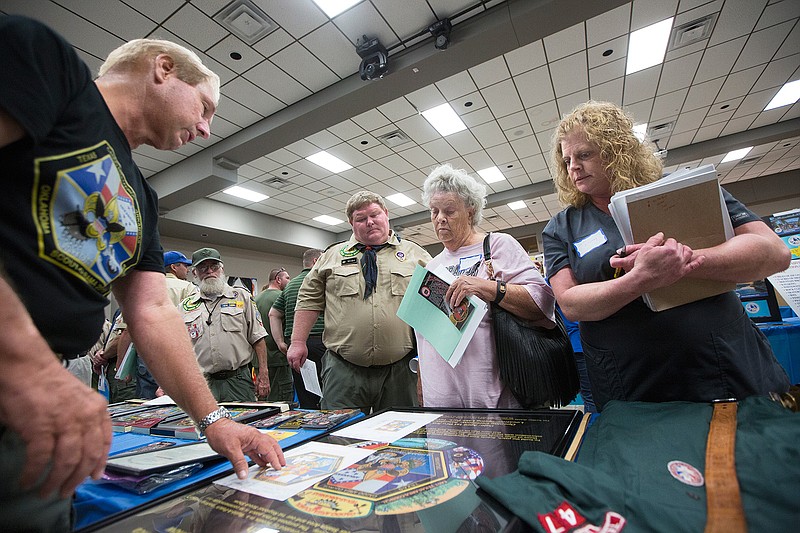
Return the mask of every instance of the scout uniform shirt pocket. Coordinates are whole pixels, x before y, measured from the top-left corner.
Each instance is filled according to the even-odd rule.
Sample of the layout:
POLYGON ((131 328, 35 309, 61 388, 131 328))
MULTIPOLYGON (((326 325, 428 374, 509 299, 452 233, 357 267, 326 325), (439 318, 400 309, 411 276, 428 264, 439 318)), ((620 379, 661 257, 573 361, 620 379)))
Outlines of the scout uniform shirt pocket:
POLYGON ((227 332, 241 332, 246 321, 243 319, 244 309, 244 301, 240 300, 229 300, 224 302, 220 306, 220 313, 222 329, 227 332))
POLYGON ((204 325, 201 319, 202 309, 196 307, 195 309, 188 311, 182 309, 183 313, 183 319, 190 337, 193 342, 202 336, 204 331, 204 325))
POLYGON ((401 265, 393 266, 391 270, 391 287, 392 295, 395 296, 403 297, 406 291, 414 271, 415 265, 409 264, 410 265, 403 264, 401 265))
POLYGON ((355 297, 359 295, 359 286, 361 273, 359 267, 343 267, 334 269, 333 274, 334 290, 336 295, 343 297, 355 297))

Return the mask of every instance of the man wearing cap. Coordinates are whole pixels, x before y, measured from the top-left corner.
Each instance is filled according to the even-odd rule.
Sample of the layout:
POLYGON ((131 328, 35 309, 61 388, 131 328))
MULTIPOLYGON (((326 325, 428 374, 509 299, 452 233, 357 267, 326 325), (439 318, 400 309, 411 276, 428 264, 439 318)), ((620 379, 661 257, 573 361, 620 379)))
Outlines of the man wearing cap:
POLYGON ((167 289, 171 300, 175 306, 179 306, 184 299, 195 294, 199 291, 196 285, 188 281, 189 268, 192 263, 183 253, 176 251, 168 251, 164 253, 164 262, 165 268, 167 289))
POLYGON ((415 354, 412 329, 397 317, 396 313, 418 261, 428 262, 432 257, 417 244, 401 239, 390 229, 387 209, 382 196, 368 191, 354 193, 347 203, 346 213, 354 233, 349 241, 332 245, 328 248, 305 278, 299 291, 291 340, 287 356, 293 368, 298 371, 308 357, 307 338, 318 315, 324 311, 325 330, 322 336, 326 351, 322 361, 322 409, 357 407, 367 412, 393 406, 413 406, 416 402, 416 376, 410 369, 408 364, 415 354))
MULTIPOLYGON (((285 354, 279 348, 271 331, 268 315, 273 304, 280 295, 291 279, 285 268, 276 268, 269 271, 269 285, 255 297, 256 305, 268 334, 265 340, 267 349, 267 360, 270 383, 270 393, 265 399, 269 401, 292 402, 294 397, 292 373, 285 354)), ((260 367, 257 358, 253 358, 252 364, 256 377, 260 367)))
POLYGON ((200 366, 217 401, 256 401, 256 394, 262 398, 270 393, 265 340, 267 334, 252 296, 246 289, 230 287, 226 282, 224 267, 219 252, 212 248, 203 248, 194 252, 192 259, 193 274, 199 282, 199 293, 182 301, 180 308, 200 366), (250 364, 254 354, 258 359, 260 369, 255 387, 251 377, 250 364))

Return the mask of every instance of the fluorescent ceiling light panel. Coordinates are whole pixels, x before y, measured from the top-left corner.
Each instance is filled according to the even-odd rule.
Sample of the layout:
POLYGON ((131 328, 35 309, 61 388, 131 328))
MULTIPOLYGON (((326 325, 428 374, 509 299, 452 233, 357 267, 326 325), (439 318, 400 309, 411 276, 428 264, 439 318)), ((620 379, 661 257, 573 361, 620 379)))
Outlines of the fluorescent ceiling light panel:
POLYGON ((501 181, 506 179, 500 170, 496 166, 477 171, 478 173, 483 179, 487 183, 493 183, 501 181))
POLYGON ((646 139, 647 129, 648 123, 642 123, 644 124, 634 125, 633 128, 633 132, 636 137, 642 142, 646 139))
POLYGON ((745 157, 750 151, 753 147, 752 146, 732 151, 727 154, 722 160, 720 164, 741 159, 745 157))
POLYGON ((338 158, 325 151, 321 151, 305 158, 306 159, 334 173, 339 173, 352 168, 352 166, 338 158))
POLYGON ((670 18, 657 23, 635 31, 630 34, 627 58, 626 75, 645 69, 663 62, 671 31, 673 18, 670 18))
POLYGON ((449 103, 445 103, 420 113, 443 137, 467 129, 467 127, 450 105, 449 103))
POLYGON ((233 186, 223 191, 224 193, 240 198, 254 202, 258 202, 269 198, 268 196, 239 186, 233 186))
POLYGON ((361 2, 361 0, 313 0, 316 5, 330 18, 333 18, 357 3, 361 2))
POLYGON ((329 225, 338 225, 343 223, 344 221, 338 219, 327 215, 319 215, 321 216, 314 217, 313 220, 329 225))
POLYGON ((778 92, 767 105, 764 110, 765 111, 795 103, 800 97, 800 79, 784 84, 778 92))
POLYGON ((415 201, 404 194, 400 193, 396 193, 398 194, 393 194, 386 197, 386 199, 401 207, 404 207, 412 205, 417 203, 415 201))
POLYGON ((508 207, 513 210, 517 210, 525 208, 526 206, 525 202, 521 200, 517 201, 515 201, 507 204, 508 207))

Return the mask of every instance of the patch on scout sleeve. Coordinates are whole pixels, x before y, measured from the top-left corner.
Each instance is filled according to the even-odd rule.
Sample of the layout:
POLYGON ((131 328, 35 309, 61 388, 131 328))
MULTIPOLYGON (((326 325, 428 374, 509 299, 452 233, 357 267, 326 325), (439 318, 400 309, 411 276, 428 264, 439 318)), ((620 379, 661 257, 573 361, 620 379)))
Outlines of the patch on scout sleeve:
POLYGON ((198 323, 191 323, 187 328, 187 330, 191 339, 194 340, 198 338, 202 335, 202 325, 198 323))
POLYGON ((696 468, 685 462, 675 460, 677 461, 671 461, 666 465, 672 477, 684 484, 697 487, 703 486, 704 480, 702 473, 696 468))
POLYGON ((568 531, 582 524, 586 521, 584 517, 577 512, 568 502, 564 501, 555 509, 551 513, 541 514, 537 513, 537 517, 544 530, 550 533, 558 533, 568 531))
POLYGON ((398 260, 401 261, 401 262, 406 260, 406 255, 401 251, 397 251, 395 255, 398 260))
POLYGON ((196 301, 192 301, 194 297, 191 296, 184 299, 181 303, 181 309, 184 311, 192 311, 200 307, 201 303, 201 299, 198 297, 196 301))

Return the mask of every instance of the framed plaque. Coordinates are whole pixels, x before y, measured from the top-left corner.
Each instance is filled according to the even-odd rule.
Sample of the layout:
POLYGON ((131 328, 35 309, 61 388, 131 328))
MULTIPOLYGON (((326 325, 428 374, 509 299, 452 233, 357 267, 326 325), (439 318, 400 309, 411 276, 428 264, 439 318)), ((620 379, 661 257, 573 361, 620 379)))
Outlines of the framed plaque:
POLYGON ((169 528, 184 531, 324 531, 334 533, 357 531, 413 531, 417 532, 470 531, 500 532, 523 531, 526 527, 476 487, 474 479, 479 476, 497 477, 515 471, 521 454, 533 450, 564 457, 583 425, 584 414, 576 410, 468 410, 419 408, 382 411, 348 426, 344 431, 323 434, 312 441, 323 444, 360 448, 359 461, 336 466, 320 476, 310 465, 323 472, 320 457, 297 459, 292 476, 254 466, 248 479, 285 483, 317 474, 313 484, 280 500, 224 485, 225 480, 195 486, 96 524, 86 531, 160 531, 169 528), (390 443, 363 439, 370 431, 392 436, 397 430, 403 435, 390 443), (424 424, 408 424, 409 413, 417 413, 424 424), (360 425, 367 429, 358 439, 360 425), (404 423, 410 432, 401 433, 404 423))

